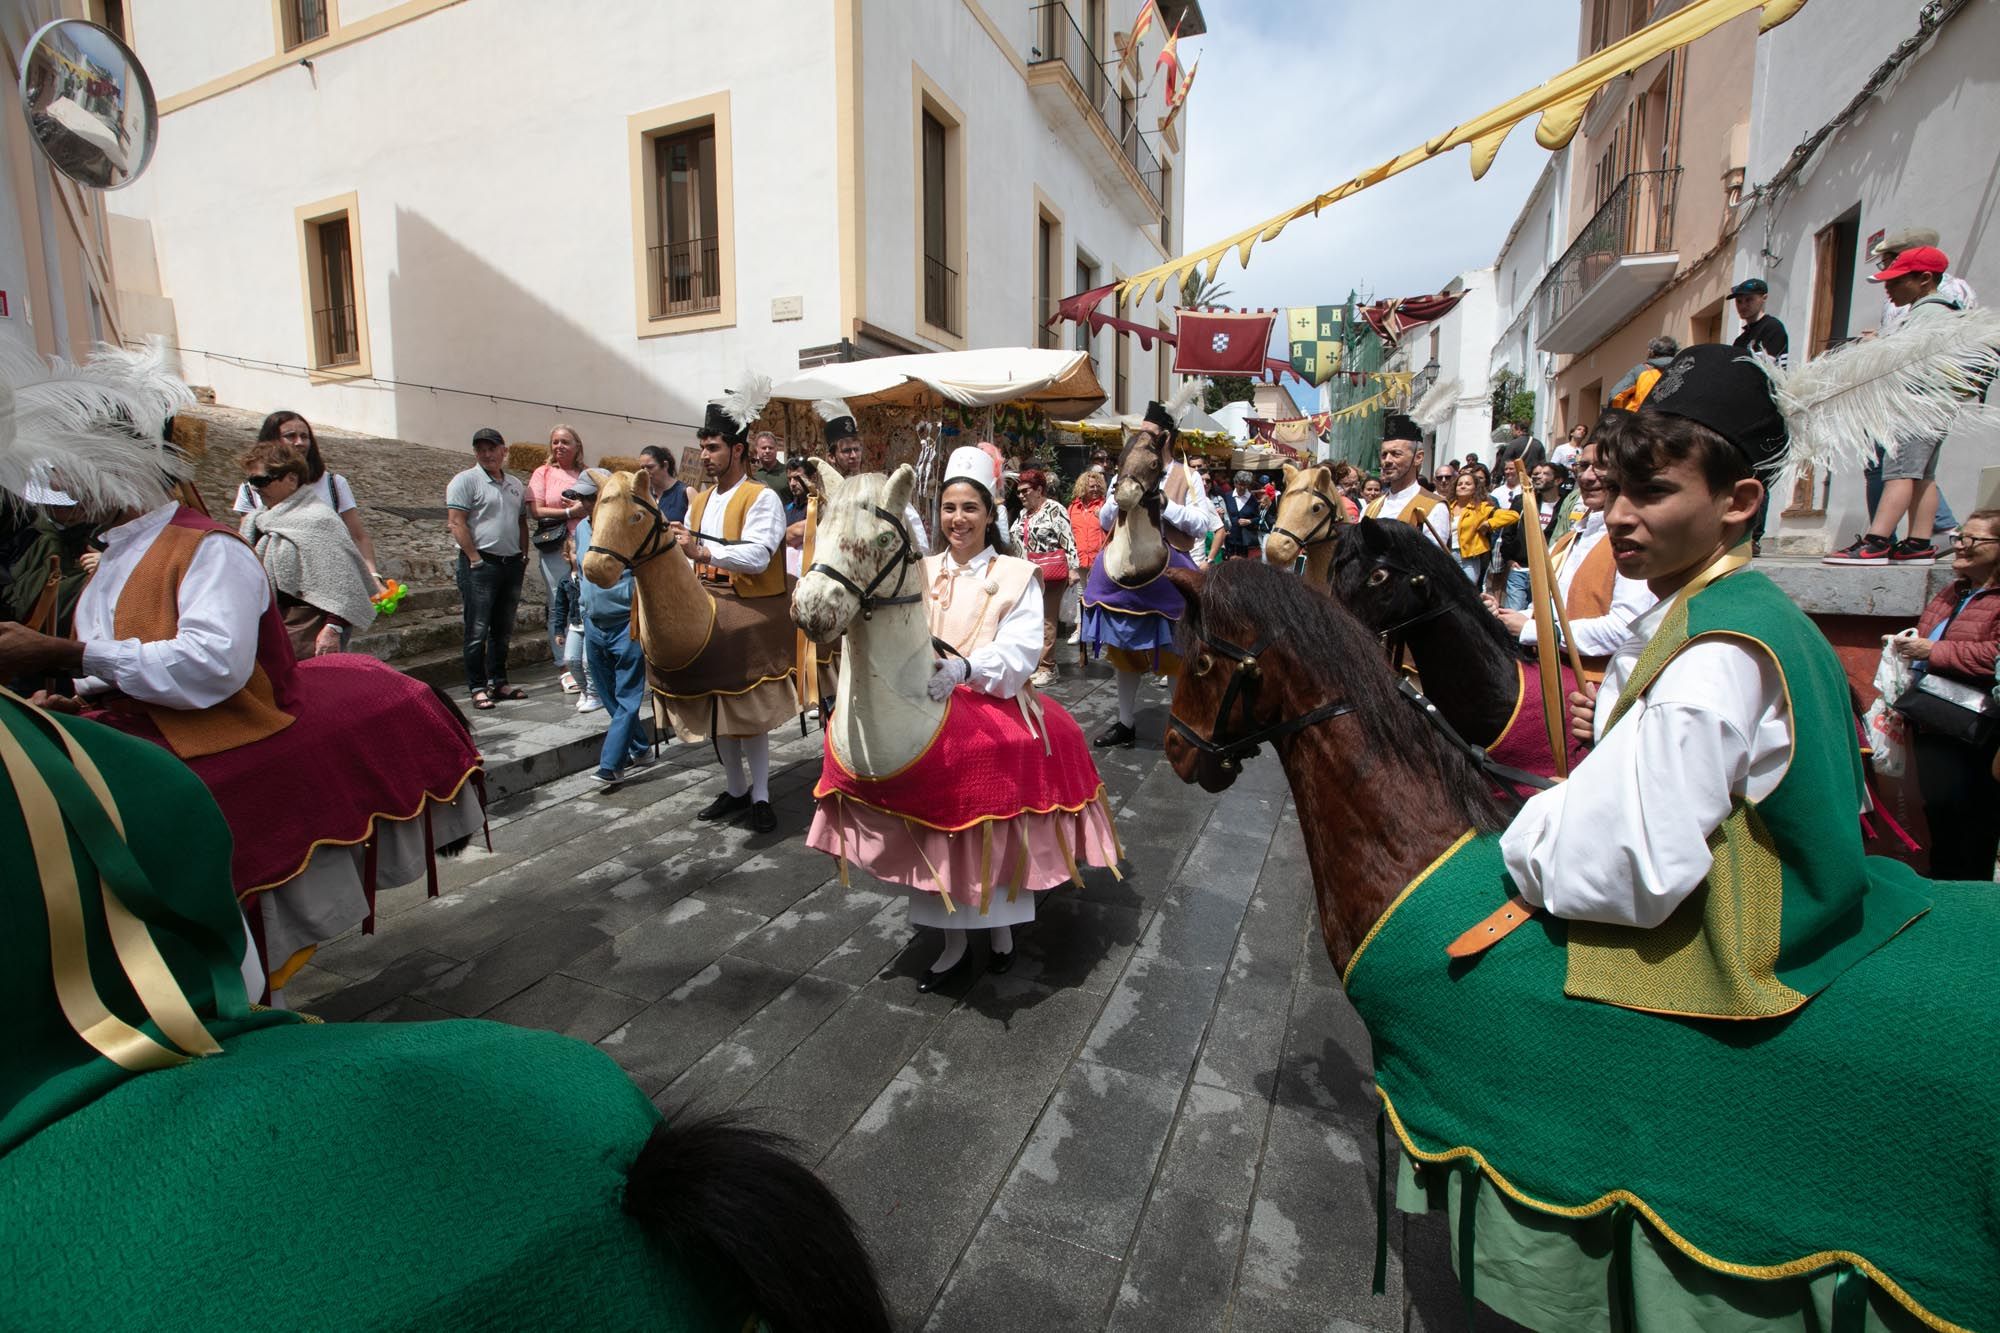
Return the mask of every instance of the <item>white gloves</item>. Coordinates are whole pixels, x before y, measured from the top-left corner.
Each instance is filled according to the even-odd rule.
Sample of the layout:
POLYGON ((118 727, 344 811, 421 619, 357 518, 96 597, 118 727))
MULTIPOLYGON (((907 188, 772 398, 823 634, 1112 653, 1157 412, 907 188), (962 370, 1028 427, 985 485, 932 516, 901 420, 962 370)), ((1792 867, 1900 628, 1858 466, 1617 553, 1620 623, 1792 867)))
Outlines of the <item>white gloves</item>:
POLYGON ((969 679, 969 665, 964 659, 954 657, 937 661, 927 686, 927 692, 931 701, 942 702, 947 698, 954 687, 969 679))

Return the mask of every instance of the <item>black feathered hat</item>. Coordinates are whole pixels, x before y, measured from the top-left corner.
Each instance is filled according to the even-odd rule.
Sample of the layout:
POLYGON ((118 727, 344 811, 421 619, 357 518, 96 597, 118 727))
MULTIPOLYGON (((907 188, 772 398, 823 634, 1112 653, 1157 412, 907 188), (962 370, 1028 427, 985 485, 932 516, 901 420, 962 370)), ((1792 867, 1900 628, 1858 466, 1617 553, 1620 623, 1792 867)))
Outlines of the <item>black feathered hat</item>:
POLYGON ((1783 464, 1789 437, 1786 421, 1775 398, 1771 377, 1743 350, 1723 344, 1701 344, 1684 349, 1667 366, 1640 409, 1642 413, 1662 413, 1687 418, 1719 434, 1744 455, 1754 470, 1762 474, 1783 464))
POLYGON ((1163 403, 1156 400, 1149 402, 1144 417, 1145 421, 1160 427, 1165 438, 1170 441, 1178 437, 1179 430, 1178 423, 1163 403))
POLYGON ((835 399, 822 399, 814 403, 815 410, 824 422, 823 435, 825 449, 830 454, 838 442, 845 439, 858 437, 860 433, 858 423, 851 410, 843 401, 835 399))
POLYGON ((711 402, 707 404, 704 421, 697 434, 704 436, 718 436, 732 443, 742 443, 747 441, 747 427, 739 425, 729 414, 720 402, 711 402))
POLYGON ((1402 440, 1421 443, 1423 438, 1421 428, 1410 415, 1390 411, 1385 417, 1383 441, 1402 440))

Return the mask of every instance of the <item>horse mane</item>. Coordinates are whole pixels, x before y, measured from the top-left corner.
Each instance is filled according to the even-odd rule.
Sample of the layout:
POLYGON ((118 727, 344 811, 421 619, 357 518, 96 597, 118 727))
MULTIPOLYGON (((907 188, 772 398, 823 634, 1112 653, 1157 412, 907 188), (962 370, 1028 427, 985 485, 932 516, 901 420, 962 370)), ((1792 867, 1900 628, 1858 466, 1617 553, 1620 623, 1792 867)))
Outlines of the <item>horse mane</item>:
MULTIPOLYGON (((1489 780, 1439 733, 1399 691, 1397 679, 1385 660, 1378 637, 1342 605, 1288 573, 1254 561, 1228 561, 1208 568, 1200 602, 1180 624, 1177 647, 1185 661, 1197 650, 1193 622, 1200 620, 1227 634, 1230 626, 1255 627, 1258 637, 1283 627, 1273 638, 1302 672, 1328 695, 1339 695, 1352 705, 1371 748, 1408 756, 1419 769, 1434 773, 1441 789, 1439 797, 1477 831, 1494 832, 1507 822, 1491 795, 1489 780)), ((1453 566, 1450 573, 1463 584, 1463 575, 1453 566)))
MULTIPOLYGON (((1426 588, 1442 590, 1443 599, 1452 604, 1459 624, 1470 627, 1470 632, 1487 638, 1511 657, 1522 657, 1522 645, 1481 602, 1478 593, 1451 555, 1420 528, 1400 521, 1375 520, 1373 526, 1395 561, 1426 576, 1426 588)), ((1370 558, 1361 524, 1343 524, 1338 534, 1332 569, 1333 588, 1343 603, 1350 603, 1370 558)))

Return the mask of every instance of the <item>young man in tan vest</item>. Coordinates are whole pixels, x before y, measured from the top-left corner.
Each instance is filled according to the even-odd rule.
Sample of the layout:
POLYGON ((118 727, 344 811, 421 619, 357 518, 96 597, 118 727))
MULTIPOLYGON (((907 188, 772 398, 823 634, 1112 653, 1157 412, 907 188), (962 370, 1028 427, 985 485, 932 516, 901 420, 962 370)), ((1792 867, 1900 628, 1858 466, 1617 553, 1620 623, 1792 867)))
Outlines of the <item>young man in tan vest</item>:
MULTIPOLYGON (((748 427, 756 412, 738 405, 746 420, 721 403, 711 403, 697 438, 711 487, 692 496, 686 522, 672 525, 671 532, 714 596, 748 602, 772 599, 779 615, 760 618, 759 627, 771 629, 774 643, 746 643, 741 654, 747 687, 759 683, 766 647, 776 647, 787 664, 792 659, 793 629, 785 612, 786 574, 781 552, 786 525, 780 496, 747 476, 748 427)), ((704 821, 733 818, 748 811, 754 832, 769 833, 777 827, 769 796, 769 730, 796 708, 775 715, 763 701, 775 699, 773 691, 749 690, 741 694, 715 692, 715 736, 724 771, 726 789, 696 815, 704 821)))
POLYGON ((1399 520, 1428 531, 1443 550, 1451 551, 1448 505, 1436 495, 1424 489, 1418 480, 1424 455, 1421 430, 1412 418, 1402 413, 1388 413, 1385 423, 1385 436, 1380 449, 1380 473, 1382 494, 1368 503, 1362 516, 1384 520, 1399 520))
MULTIPOLYGON (((1564 605, 1571 635, 1589 680, 1601 679, 1607 661, 1629 634, 1631 624, 1657 601, 1644 581, 1626 577, 1618 571, 1606 535, 1604 516, 1607 494, 1595 439, 1586 442, 1577 473, 1578 493, 1585 515, 1549 548, 1558 594, 1564 605)), ((1538 641, 1534 619, 1528 611, 1502 608, 1487 596, 1488 607, 1524 645, 1532 646, 1538 641)))

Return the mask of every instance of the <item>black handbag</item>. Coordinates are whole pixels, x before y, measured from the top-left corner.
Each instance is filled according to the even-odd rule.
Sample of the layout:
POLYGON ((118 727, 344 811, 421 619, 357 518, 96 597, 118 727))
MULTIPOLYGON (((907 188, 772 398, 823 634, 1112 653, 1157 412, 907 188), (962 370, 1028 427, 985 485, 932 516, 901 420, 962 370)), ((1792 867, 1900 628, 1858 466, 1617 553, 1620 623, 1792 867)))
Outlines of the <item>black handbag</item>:
POLYGON ((1933 671, 1926 671, 1916 677, 1891 707, 1924 731, 1980 748, 1991 741, 2000 725, 2000 707, 1996 706, 1992 690, 1942 677, 1933 671))
POLYGON ((531 543, 538 551, 551 552, 560 551, 567 536, 568 523, 566 517, 536 519, 531 535, 531 543))

